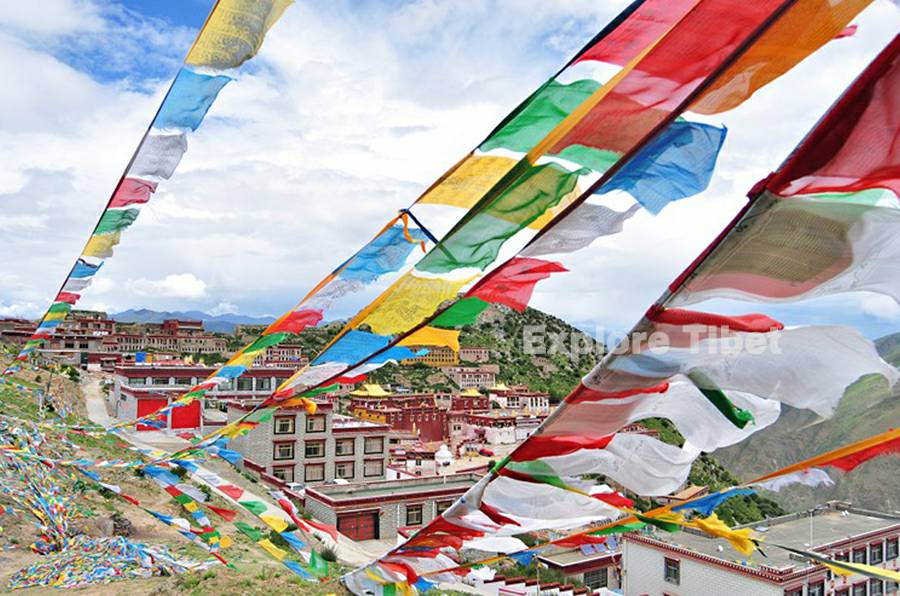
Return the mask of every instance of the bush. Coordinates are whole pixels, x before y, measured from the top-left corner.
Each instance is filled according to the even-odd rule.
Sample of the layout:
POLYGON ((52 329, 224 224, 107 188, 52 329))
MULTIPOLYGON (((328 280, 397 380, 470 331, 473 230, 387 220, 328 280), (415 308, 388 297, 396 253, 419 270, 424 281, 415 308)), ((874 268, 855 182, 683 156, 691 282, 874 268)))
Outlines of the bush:
POLYGON ((319 554, 324 561, 335 563, 338 559, 336 553, 332 548, 326 547, 319 551, 319 554))

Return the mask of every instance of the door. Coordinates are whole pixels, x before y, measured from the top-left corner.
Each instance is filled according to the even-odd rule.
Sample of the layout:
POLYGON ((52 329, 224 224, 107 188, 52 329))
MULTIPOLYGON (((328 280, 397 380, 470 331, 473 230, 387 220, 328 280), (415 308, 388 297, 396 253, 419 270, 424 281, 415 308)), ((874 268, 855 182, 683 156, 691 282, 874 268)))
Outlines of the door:
POLYGON ((378 523, 378 511, 367 511, 363 512, 345 513, 338 516, 337 528, 339 532, 351 539, 356 541, 377 539, 379 538, 378 523))
POLYGON ((188 405, 174 408, 171 412, 171 425, 173 429, 198 428, 200 425, 200 401, 196 400, 188 405))
MULTIPOLYGON (((141 418, 154 412, 164 407, 168 404, 168 399, 164 398, 151 398, 147 399, 137 399, 137 417, 141 418)), ((136 430, 140 431, 147 430, 158 430, 158 428, 150 425, 138 424, 136 430)), ((165 414, 160 414, 153 419, 166 423, 166 418, 165 414)))

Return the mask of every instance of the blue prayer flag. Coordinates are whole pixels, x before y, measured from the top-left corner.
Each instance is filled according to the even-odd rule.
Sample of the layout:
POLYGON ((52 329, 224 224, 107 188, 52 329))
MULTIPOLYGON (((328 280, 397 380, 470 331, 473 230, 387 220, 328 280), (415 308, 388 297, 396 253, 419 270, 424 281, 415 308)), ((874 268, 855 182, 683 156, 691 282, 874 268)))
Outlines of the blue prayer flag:
POLYGON ((178 74, 169 93, 165 99, 153 124, 157 128, 176 128, 196 130, 221 89, 232 79, 223 75, 210 76, 196 73, 183 67, 178 74))
POLYGON ((597 194, 620 190, 630 193, 645 209, 657 215, 668 203, 689 197, 705 190, 708 185, 720 150, 726 135, 726 128, 679 120, 674 122, 653 139, 633 158, 605 184, 599 190, 597 194))

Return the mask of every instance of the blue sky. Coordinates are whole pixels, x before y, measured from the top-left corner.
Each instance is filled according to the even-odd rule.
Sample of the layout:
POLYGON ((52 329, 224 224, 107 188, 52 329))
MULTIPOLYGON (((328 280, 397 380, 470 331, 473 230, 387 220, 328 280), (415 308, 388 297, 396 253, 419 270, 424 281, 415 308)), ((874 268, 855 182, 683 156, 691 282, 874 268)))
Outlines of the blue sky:
MULTIPOLYGON (((513 107, 556 70, 626 4, 625 0, 503 1, 318 2, 301 0, 291 7, 269 35, 258 57, 222 92, 173 179, 163 185, 84 298, 83 305, 115 311, 130 308, 189 309, 257 315, 281 313, 474 145, 513 107)), ((0 89, 0 150, 6 158, 0 174, 0 248, 8 258, 0 274, 0 316, 37 316, 43 310, 81 247, 206 14, 212 0, 44 0, 39 3, 0 4, 0 77, 16 83, 0 89)), ((738 109, 710 121, 730 128, 714 182, 703 195, 672 205, 656 218, 640 212, 621 235, 600 241, 571 262, 572 273, 542 283, 533 304, 586 328, 627 329, 661 290, 714 237, 740 207, 746 190, 781 160, 847 84, 897 30, 898 10, 886 0, 879 0, 859 18, 857 36, 834 42, 738 109)), ((764 311, 791 324, 814 322, 853 323, 872 337, 900 329, 900 308, 874 296, 856 296, 788 306, 721 304, 724 311, 764 311)))

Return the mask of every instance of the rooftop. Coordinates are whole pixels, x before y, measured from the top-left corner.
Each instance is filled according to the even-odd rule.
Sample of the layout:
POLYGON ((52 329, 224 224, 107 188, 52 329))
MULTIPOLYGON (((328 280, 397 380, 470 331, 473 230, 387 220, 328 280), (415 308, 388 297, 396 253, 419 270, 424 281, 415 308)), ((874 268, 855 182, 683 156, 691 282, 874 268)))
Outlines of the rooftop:
POLYGON ((361 499, 387 499, 396 500, 406 495, 433 492, 459 491, 460 495, 481 478, 476 474, 468 473, 439 476, 430 476, 396 480, 373 481, 365 483, 341 485, 319 485, 307 490, 307 498, 311 497, 333 502, 339 505, 343 502, 361 499))
MULTIPOLYGON (((788 515, 741 527, 751 527, 768 542, 829 554, 831 545, 890 528, 900 529, 900 516, 852 508, 846 503, 830 502, 812 510, 788 515)), ((732 549, 727 541, 708 537, 688 530, 669 536, 663 536, 658 532, 653 535, 654 539, 726 561, 730 562, 744 558, 732 549)), ((785 551, 773 548, 765 550, 768 557, 749 561, 751 566, 763 565, 776 568, 794 566, 800 569, 809 566, 805 562, 793 558, 785 551)))

